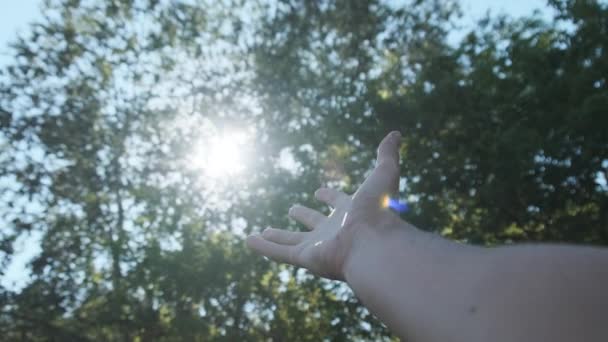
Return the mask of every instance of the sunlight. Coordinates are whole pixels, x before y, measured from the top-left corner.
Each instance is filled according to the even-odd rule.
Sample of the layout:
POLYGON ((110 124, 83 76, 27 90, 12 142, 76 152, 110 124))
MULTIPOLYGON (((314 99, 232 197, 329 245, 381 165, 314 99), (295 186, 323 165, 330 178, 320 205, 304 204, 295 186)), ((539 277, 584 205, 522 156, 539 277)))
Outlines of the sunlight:
POLYGON ((201 141, 194 146, 190 160, 192 168, 203 172, 205 176, 216 179, 228 179, 228 177, 238 174, 244 171, 246 164, 246 156, 243 152, 248 140, 247 134, 240 131, 230 131, 201 141))

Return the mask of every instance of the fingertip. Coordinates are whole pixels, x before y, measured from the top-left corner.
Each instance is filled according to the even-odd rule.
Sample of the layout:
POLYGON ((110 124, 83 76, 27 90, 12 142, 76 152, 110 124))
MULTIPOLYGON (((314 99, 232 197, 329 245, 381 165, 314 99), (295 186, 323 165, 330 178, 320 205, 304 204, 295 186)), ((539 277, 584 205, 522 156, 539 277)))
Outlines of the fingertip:
POLYGON ((395 146, 395 147, 399 145, 402 137, 400 132, 398 131, 392 131, 387 137, 387 142, 395 146))
POLYGON ((246 237, 246 245, 250 250, 259 255, 265 256, 266 253, 263 252, 263 242, 266 241, 261 235, 262 234, 253 234, 246 237))
POLYGON ((288 211, 288 215, 291 217, 293 217, 293 214, 294 216, 296 210, 297 210, 298 205, 292 205, 288 211))
POLYGON ((323 187, 318 189, 314 192, 314 194, 315 198, 321 200, 324 198, 325 198, 325 193, 326 195, 327 189, 323 187))
POLYGON ((393 131, 386 136, 381 142, 378 147, 377 154, 377 159, 379 163, 385 160, 393 160, 398 162, 399 156, 399 148, 401 136, 398 131, 393 131))
POLYGON ((250 235, 245 238, 245 244, 248 248, 252 249, 252 245, 251 245, 252 243, 253 235, 250 235))

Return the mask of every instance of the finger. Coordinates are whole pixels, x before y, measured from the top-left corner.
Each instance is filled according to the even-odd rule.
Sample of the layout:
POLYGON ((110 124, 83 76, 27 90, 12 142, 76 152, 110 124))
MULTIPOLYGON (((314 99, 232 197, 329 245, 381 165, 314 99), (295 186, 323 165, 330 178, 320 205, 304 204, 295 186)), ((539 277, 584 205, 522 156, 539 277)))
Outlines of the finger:
POLYGON ((299 222, 303 224, 311 230, 312 230, 321 222, 326 218, 324 215, 317 211, 300 205, 294 205, 289 211, 289 216, 299 222))
POLYGON ((401 136, 399 132, 392 132, 383 139, 378 149, 378 154, 376 167, 364 182, 359 191, 379 198, 385 195, 394 196, 398 194, 399 182, 399 149, 401 140, 401 136))
POLYGON ((294 245, 298 244, 304 240, 305 233, 301 232, 294 232, 281 229, 268 228, 263 231, 262 236, 265 239, 269 241, 274 242, 278 244, 289 245, 294 245))
POLYGON ((256 252, 274 260, 278 262, 293 264, 295 265, 295 250, 293 246, 282 245, 269 241, 265 240, 261 235, 252 235, 247 237, 246 242, 247 246, 256 252))
POLYGON ((320 188, 314 194, 317 199, 335 208, 341 203, 344 203, 350 199, 351 197, 342 192, 338 191, 334 189, 326 188, 320 188))
POLYGON ((393 131, 386 136, 381 142, 378 148, 377 153, 377 165, 387 162, 393 163, 398 166, 399 162, 399 149, 401 141, 401 134, 397 131, 393 131))

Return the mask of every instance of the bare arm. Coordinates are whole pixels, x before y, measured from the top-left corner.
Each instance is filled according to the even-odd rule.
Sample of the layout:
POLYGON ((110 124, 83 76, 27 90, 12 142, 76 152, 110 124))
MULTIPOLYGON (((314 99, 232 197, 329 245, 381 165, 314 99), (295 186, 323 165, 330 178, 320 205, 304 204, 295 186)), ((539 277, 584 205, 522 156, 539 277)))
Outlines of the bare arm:
POLYGON ((353 196, 329 189, 319 189, 315 197, 335 208, 329 218, 312 209, 295 205, 289 215, 309 228, 310 232, 291 232, 270 228, 260 235, 250 236, 247 241, 249 247, 275 260, 306 268, 319 276, 346 281, 363 303, 397 335, 409 341, 608 341, 608 326, 604 318, 608 308, 608 250, 588 247, 549 245, 524 245, 490 249, 454 243, 431 233, 424 232, 406 223, 382 205, 384 196, 396 193, 399 176, 398 159, 399 133, 393 133, 383 140, 378 150, 377 166, 353 196))
POLYGON ((552 245, 524 245, 489 249, 453 243, 433 234, 426 233, 402 222, 384 232, 386 235, 373 234, 362 240, 365 246, 358 247, 345 266, 345 279, 360 300, 396 334, 408 341, 608 341, 608 325, 605 320, 608 309, 608 250, 598 248, 552 245))

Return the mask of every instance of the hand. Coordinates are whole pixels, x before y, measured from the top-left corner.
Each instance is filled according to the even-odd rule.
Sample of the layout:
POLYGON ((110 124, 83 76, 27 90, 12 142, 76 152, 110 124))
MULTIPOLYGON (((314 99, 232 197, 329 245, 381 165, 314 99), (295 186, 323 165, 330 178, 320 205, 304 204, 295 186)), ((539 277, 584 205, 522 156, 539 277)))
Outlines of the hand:
POLYGON ((307 232, 297 232, 268 228, 260 235, 252 235, 247 238, 247 245, 255 251, 274 260, 306 268, 315 274, 331 279, 344 280, 344 265, 356 248, 362 248, 362 236, 370 232, 378 232, 387 227, 394 227, 399 218, 383 204, 387 196, 394 196, 398 195, 399 173, 399 149, 401 138, 400 132, 392 132, 383 139, 378 148, 376 167, 353 196, 332 189, 324 188, 318 189, 315 193, 316 198, 334 208, 330 215, 326 216, 315 210, 299 205, 293 206, 289 211, 289 216, 305 225, 311 231, 307 232))

